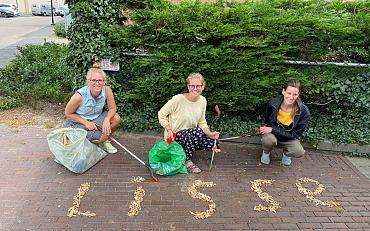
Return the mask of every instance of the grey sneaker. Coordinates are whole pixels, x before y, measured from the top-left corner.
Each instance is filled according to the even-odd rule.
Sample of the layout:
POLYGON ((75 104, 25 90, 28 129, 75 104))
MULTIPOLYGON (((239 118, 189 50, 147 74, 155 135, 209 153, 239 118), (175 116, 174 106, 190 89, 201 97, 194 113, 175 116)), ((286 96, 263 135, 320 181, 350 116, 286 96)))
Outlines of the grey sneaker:
POLYGON ((261 158, 260 162, 261 160, 261 164, 262 163, 267 165, 270 164, 270 154, 263 152, 261 158))
POLYGON ((291 157, 289 157, 284 154, 283 153, 282 161, 281 159, 281 164, 285 166, 290 166, 291 164, 291 157))
POLYGON ((114 154, 117 153, 118 150, 113 146, 109 140, 108 140, 104 142, 102 146, 103 146, 102 148, 110 154, 114 154))

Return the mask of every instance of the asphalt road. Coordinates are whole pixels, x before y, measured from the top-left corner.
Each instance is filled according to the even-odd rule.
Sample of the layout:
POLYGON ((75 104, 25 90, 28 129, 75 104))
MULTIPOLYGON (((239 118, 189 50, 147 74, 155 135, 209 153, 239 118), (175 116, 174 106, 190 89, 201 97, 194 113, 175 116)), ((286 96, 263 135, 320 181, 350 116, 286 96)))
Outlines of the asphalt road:
MULTIPOLYGON (((0 18, 0 26, 1 30, 0 43, 0 49, 1 49, 25 39, 27 34, 34 32, 47 27, 52 27, 51 23, 53 19, 49 16, 22 16, 18 17, 0 18)), ((64 19, 56 15, 54 18, 54 23, 60 22, 64 19)))
MULTIPOLYGON (((53 32, 54 26, 50 24, 52 23, 52 18, 49 16, 19 16, 21 17, 5 18, 0 18, 0 68, 4 67, 8 63, 13 59, 18 52, 17 46, 23 46, 29 44, 40 44, 53 32)), ((57 16, 53 18, 55 24, 64 20, 63 18, 57 16)))

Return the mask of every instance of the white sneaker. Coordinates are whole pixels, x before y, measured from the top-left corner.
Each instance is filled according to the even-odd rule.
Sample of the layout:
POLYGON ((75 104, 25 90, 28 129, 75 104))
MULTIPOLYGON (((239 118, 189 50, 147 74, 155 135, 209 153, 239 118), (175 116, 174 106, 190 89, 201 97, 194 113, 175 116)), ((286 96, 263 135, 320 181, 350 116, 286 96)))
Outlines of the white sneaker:
POLYGON ((103 143, 103 147, 102 148, 106 151, 111 154, 117 153, 118 150, 113 146, 109 140, 108 140, 103 143))
POLYGON ((261 161, 260 159, 261 163, 268 165, 269 163, 270 165, 270 154, 268 153, 263 152, 261 157, 261 161))
POLYGON ((290 166, 292 161, 291 162, 291 157, 289 157, 284 154, 283 153, 282 161, 281 159, 281 164, 285 166, 290 166))

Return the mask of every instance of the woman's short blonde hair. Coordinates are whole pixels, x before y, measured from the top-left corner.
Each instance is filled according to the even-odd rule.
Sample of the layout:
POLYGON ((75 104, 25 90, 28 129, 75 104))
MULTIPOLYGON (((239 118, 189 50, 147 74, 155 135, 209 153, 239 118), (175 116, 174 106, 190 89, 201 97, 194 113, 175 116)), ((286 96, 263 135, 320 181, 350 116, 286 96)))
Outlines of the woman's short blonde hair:
POLYGON ((86 79, 89 80, 91 77, 93 73, 98 73, 102 74, 102 75, 105 81, 106 77, 106 75, 104 71, 100 68, 100 66, 101 68, 100 63, 95 63, 94 62, 93 67, 89 68, 89 69, 86 75, 86 79))
POLYGON ((189 75, 186 80, 187 82, 187 84, 189 84, 191 79, 196 78, 200 80, 201 80, 201 81, 203 84, 204 87, 206 83, 203 76, 199 73, 193 73, 189 74, 189 75))

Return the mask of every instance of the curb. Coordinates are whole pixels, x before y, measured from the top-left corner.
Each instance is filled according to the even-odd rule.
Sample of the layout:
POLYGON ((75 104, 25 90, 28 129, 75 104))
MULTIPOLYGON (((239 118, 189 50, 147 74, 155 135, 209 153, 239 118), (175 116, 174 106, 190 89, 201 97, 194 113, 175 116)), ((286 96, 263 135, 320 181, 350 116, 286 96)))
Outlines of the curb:
MULTIPOLYGON (((354 152, 361 153, 365 153, 370 154, 370 145, 347 144, 335 144, 327 141, 323 141, 319 143, 317 147, 314 147, 313 145, 304 142, 302 146, 308 149, 312 149, 324 151, 328 151, 344 153, 350 153, 354 152)), ((257 144, 261 144, 260 138, 256 136, 252 137, 247 137, 243 138, 235 139, 235 141, 229 141, 230 143, 234 142, 235 143, 242 143, 257 144)), ((228 137, 223 137, 226 138, 228 137)))
MULTIPOLYGON (((354 152, 370 154, 370 145, 347 144, 335 144, 328 141, 321 141, 316 148, 308 143, 303 142, 303 147, 307 149, 311 149, 323 151, 329 151, 334 152, 339 154, 342 153, 350 153, 354 152)), ((135 132, 131 132, 120 129, 117 132, 119 133, 130 134, 134 136, 150 136, 155 137, 159 140, 163 139, 163 132, 153 131, 135 132)), ((250 137, 243 137, 236 139, 228 141, 221 141, 224 142, 232 143, 247 144, 252 144, 261 145, 260 137, 256 136, 250 137)), ((221 138, 228 138, 228 136, 224 136, 226 137, 221 138)))
MULTIPOLYGON (((320 142, 317 148, 317 149, 322 150, 332 151, 337 152, 342 152, 349 153, 353 152, 364 153, 370 153, 370 145, 366 145, 350 144, 336 144, 326 141, 322 141, 324 142, 320 142)), ((314 148, 312 145, 310 146, 314 148)))

